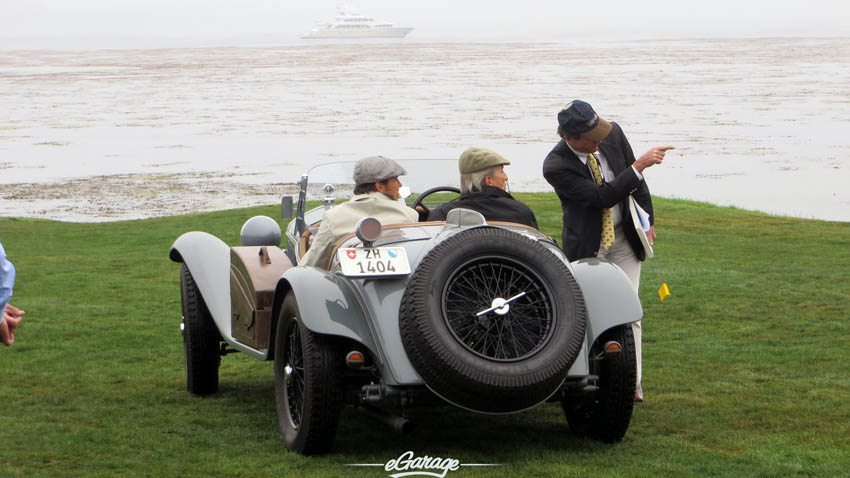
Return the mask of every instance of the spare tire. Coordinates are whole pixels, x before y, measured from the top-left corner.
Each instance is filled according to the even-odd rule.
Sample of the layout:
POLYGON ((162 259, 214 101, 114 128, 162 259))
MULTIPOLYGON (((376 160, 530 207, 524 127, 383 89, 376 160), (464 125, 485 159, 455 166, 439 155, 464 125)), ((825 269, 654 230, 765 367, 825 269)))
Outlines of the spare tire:
POLYGON ((545 400, 559 388, 584 342, 586 311, 581 292, 568 267, 549 249, 535 240, 506 229, 484 227, 465 230, 446 239, 429 252, 411 276, 400 306, 400 327, 402 340, 409 359, 428 387, 439 396, 456 405, 483 413, 506 413, 524 410, 545 400))

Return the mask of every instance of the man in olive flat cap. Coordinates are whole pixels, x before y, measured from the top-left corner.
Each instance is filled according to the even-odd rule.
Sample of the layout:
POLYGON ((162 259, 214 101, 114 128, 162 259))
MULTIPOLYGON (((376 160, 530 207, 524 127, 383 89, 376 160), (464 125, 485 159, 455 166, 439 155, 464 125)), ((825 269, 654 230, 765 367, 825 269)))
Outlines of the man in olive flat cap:
POLYGON ((407 174, 405 170, 393 160, 379 156, 374 156, 359 160, 355 165, 353 176, 355 184, 354 195, 349 201, 334 207, 327 211, 321 222, 319 229, 307 252, 298 263, 299 266, 312 266, 326 269, 330 268, 334 244, 345 235, 354 232, 358 221, 366 217, 376 217, 383 225, 417 222, 420 216, 415 210, 398 201, 400 197, 399 190, 402 185, 398 177, 407 174))
POLYGON ((480 213, 489 221, 501 221, 519 223, 538 228, 537 220, 530 208, 521 202, 514 199, 507 191, 507 183, 508 177, 503 168, 511 163, 494 151, 482 148, 471 147, 462 153, 459 159, 460 182, 461 196, 432 210, 429 214, 428 220, 444 220, 451 209, 464 208, 474 210, 480 213))
MULTIPOLYGON (((591 257, 605 258, 619 266, 630 279, 636 290, 639 286, 641 263, 647 255, 634 227, 623 227, 633 223, 627 199, 631 194, 639 206, 648 213, 650 225, 655 223, 650 193, 643 176, 644 169, 662 163, 666 151, 674 148, 670 146, 654 147, 636 161, 631 147, 620 126, 603 120, 589 104, 581 100, 573 100, 558 113, 558 133, 561 139, 543 162, 543 176, 553 187, 561 202, 563 213, 563 227, 562 246, 570 261, 591 257)), ((643 401, 641 382, 641 324, 637 321, 633 326, 637 363, 636 401, 643 401)), ((655 239, 654 224, 646 234, 649 244, 655 239)))

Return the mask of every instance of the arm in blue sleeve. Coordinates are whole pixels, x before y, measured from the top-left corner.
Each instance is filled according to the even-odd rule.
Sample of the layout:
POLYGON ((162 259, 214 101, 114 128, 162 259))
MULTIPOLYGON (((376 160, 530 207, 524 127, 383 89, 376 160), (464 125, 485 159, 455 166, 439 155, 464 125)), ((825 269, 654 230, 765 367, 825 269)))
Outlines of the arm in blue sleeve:
MULTIPOLYGON (((0 244, 0 311, 5 311, 5 308, 12 296, 16 272, 14 266, 6 259, 6 255, 1 242, 0 244)), ((0 315, 0 321, 2 321, 2 315, 0 315)))

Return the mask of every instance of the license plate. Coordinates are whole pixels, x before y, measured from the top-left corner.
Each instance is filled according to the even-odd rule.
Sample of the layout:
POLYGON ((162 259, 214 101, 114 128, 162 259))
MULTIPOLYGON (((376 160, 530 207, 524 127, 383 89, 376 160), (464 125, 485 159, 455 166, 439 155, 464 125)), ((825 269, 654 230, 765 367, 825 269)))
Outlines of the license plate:
POLYGON ((343 275, 355 277, 386 276, 394 276, 407 275, 411 272, 405 249, 398 247, 379 247, 377 248, 340 248, 337 253, 343 275))

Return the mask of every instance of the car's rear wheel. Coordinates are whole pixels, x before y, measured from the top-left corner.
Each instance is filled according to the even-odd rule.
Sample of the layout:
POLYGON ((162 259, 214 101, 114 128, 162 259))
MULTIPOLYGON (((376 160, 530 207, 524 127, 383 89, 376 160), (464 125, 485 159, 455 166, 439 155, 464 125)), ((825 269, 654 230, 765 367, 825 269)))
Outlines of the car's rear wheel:
POLYGON ((601 356, 604 345, 610 341, 617 341, 621 346, 621 351, 617 357, 604 357, 593 361, 591 372, 599 376, 598 390, 588 397, 563 399, 562 406, 567 420, 571 429, 578 435, 587 436, 609 443, 621 441, 628 429, 633 411, 636 376, 636 361, 632 328, 631 324, 625 324, 606 331, 596 342, 591 351, 591 356, 601 356))
POLYGON ((283 302, 275 336, 275 384, 277 413, 282 437, 288 449, 307 455, 326 452, 332 447, 342 406, 342 394, 340 380, 340 368, 342 361, 332 343, 327 337, 311 332, 303 324, 294 294, 290 292, 283 302))
POLYGON ((411 278, 402 300, 400 322, 403 344, 410 360, 429 388, 448 401, 460 406, 484 413, 504 413, 522 410, 542 402, 558 389, 583 343, 585 327, 585 308, 580 290, 568 267, 543 245, 522 235, 501 228, 474 228, 451 236, 437 246, 424 258, 411 278))
POLYGON ((181 271, 182 326, 187 390, 195 395, 208 395, 216 392, 219 384, 219 375, 220 357, 219 348, 221 337, 202 297, 199 289, 187 266, 182 264, 181 271))

